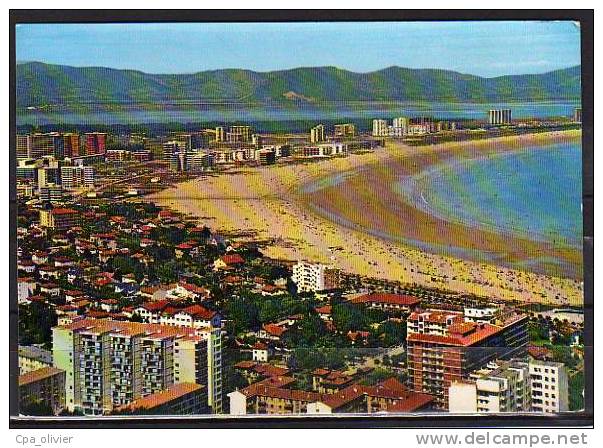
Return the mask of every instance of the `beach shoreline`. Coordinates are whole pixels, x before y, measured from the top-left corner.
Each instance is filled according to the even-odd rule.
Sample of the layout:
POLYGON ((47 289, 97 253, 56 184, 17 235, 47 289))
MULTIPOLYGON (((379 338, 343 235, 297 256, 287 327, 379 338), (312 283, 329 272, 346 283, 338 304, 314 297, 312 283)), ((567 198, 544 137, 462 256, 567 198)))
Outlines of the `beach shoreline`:
MULTIPOLYGON (((347 174, 365 170, 391 176, 394 172, 391 167, 413 174, 435 164, 452 159, 491 155, 511 150, 518 150, 527 144, 544 144, 555 140, 580 138, 580 131, 559 131, 549 133, 531 134, 474 141, 470 140, 412 147, 389 141, 386 147, 367 153, 303 164, 278 164, 274 166, 238 169, 231 173, 225 172, 212 177, 202 177, 176 185, 160 192, 147 196, 146 200, 196 218, 213 229, 227 233, 248 232, 253 235, 250 239, 267 241, 261 252, 275 259, 304 260, 327 263, 344 271, 366 276, 447 289, 505 300, 562 305, 582 306, 583 292, 580 278, 564 278, 422 251, 401 242, 390 241, 367 233, 360 227, 342 225, 312 210, 311 203, 316 205, 316 192, 308 193, 307 186, 320 180, 340 175, 344 182, 367 182, 347 174)), ((389 210, 387 194, 382 191, 360 191, 364 204, 368 203, 370 209, 358 211, 352 207, 354 196, 346 196, 348 190, 327 185, 327 193, 320 191, 326 201, 333 200, 352 217, 353 223, 379 219, 388 227, 401 224, 392 221, 392 213, 410 217, 408 229, 420 238, 450 236, 461 240, 471 238, 496 248, 501 242, 493 235, 472 228, 469 232, 458 225, 443 224, 431 217, 430 235, 420 234, 420 226, 411 225, 426 217, 421 211, 402 204, 394 204, 404 210, 389 210), (385 196, 382 201, 374 201, 375 193, 385 196)), ((521 249, 528 242, 518 241, 510 254, 520 256, 522 250, 537 250, 532 246, 521 249)))

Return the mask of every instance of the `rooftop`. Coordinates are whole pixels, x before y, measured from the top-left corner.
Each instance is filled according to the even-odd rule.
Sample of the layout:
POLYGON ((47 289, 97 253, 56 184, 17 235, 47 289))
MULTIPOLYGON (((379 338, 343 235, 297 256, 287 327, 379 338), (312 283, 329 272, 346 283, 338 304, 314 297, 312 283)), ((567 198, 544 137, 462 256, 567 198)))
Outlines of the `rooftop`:
POLYGON ((128 405, 118 408, 121 409, 128 409, 132 410, 147 409, 152 409, 163 405, 197 391, 201 390, 205 386, 193 383, 177 383, 164 390, 133 401, 128 405))
POLYGON ((59 374, 64 373, 64 371, 53 367, 44 367, 44 368, 32 371, 25 374, 19 376, 19 386, 27 385, 59 374))
POLYGON ((351 300, 354 303, 375 303, 395 305, 404 306, 413 306, 417 305, 422 301, 418 298, 413 296, 407 295, 394 294, 384 293, 372 293, 357 297, 351 300))

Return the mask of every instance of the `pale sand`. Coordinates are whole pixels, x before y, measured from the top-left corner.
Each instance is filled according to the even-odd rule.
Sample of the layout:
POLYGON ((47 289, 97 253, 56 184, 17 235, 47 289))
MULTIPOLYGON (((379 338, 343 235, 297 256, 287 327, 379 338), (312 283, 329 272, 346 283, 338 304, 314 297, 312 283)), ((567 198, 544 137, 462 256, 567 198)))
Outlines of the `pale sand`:
MULTIPOLYGON (((436 155, 445 150, 457 150, 461 152, 487 146, 495 139, 484 141, 464 141, 417 148, 395 143, 388 144, 387 148, 364 154, 356 154, 312 163, 239 169, 234 173, 222 173, 185 182, 147 197, 147 200, 199 218, 200 222, 216 230, 227 232, 252 231, 257 233, 255 239, 274 239, 272 243, 262 249, 263 253, 272 258, 294 260, 305 260, 328 263, 345 271, 367 276, 424 285, 507 300, 517 300, 523 302, 560 304, 580 306, 584 303, 582 281, 548 276, 423 252, 336 224, 309 211, 298 190, 301 185, 337 173, 344 173, 369 164, 408 158, 410 154, 436 155), (335 246, 342 250, 331 250, 335 246)), ((501 146, 517 149, 524 142, 545 141, 562 135, 571 137, 573 131, 556 133, 499 138, 501 146)), ((430 165, 423 160, 419 168, 430 165)))

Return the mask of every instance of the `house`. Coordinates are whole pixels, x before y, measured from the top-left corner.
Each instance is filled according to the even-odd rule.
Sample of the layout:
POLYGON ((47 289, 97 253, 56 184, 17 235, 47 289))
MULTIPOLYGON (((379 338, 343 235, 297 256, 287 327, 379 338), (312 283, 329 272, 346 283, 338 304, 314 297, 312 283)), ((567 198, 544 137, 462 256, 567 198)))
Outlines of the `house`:
POLYGON ((173 300, 185 300, 190 299, 195 301, 208 299, 211 295, 211 293, 208 289, 183 281, 181 281, 166 291, 166 298, 173 300))
POLYGON ((156 285, 158 286, 145 286, 140 288, 139 295, 143 300, 156 301, 160 301, 165 299, 170 286, 156 285))
POLYGON ((32 254, 31 259, 31 260, 34 264, 39 265, 48 263, 48 253, 41 251, 37 251, 32 254))
POLYGON ((159 323, 165 325, 186 327, 193 328, 221 328, 221 315, 215 311, 210 310, 200 305, 196 304, 183 309, 165 308, 159 319, 159 323))
POLYGON ((19 260, 17 266, 18 270, 22 271, 27 274, 31 274, 35 272, 36 270, 36 265, 33 261, 27 260, 19 260))
POLYGON ((432 395, 411 391, 395 378, 389 378, 379 383, 375 386, 368 386, 357 384, 353 384, 333 394, 321 394, 321 399, 307 405, 307 414, 356 413, 389 413, 402 414, 430 410, 434 399, 432 395))
POLYGON ((312 388, 315 392, 324 393, 335 393, 350 385, 355 380, 352 376, 344 374, 343 372, 321 368, 317 368, 312 373, 312 388))
POLYGON ((60 294, 61 290, 59 286, 57 284, 48 282, 50 283, 44 283, 40 285, 40 292, 47 295, 51 297, 58 297, 60 294))
POLYGON ((48 265, 44 265, 39 267, 39 274, 42 279, 48 279, 52 278, 56 280, 60 277, 61 273, 61 271, 55 267, 48 265))
POLYGON ((288 329, 286 327, 274 324, 264 324, 261 329, 257 333, 257 337, 260 339, 265 339, 278 341, 281 337, 288 329))
POLYGON ((73 266, 75 263, 75 261, 68 257, 60 256, 58 256, 54 258, 54 263, 55 267, 59 268, 73 266))
POLYGON ((18 304, 24 303, 28 297, 32 296, 37 286, 37 282, 31 277, 19 277, 17 282, 18 290, 18 304))
POLYGON ((277 285, 265 284, 261 289, 260 294, 263 296, 277 296, 282 295, 286 293, 286 289, 282 287, 276 286, 277 285))
POLYGON ((251 384, 261 379, 265 379, 271 377, 284 377, 290 373, 289 368, 272 365, 267 363, 261 363, 245 360, 234 365, 234 368, 244 376, 251 384))
POLYGON ((324 305, 326 306, 319 307, 315 309, 321 319, 325 321, 331 321, 332 319, 331 315, 332 311, 332 307, 329 305, 324 305))
POLYGON ((252 348, 252 360, 258 362, 268 362, 269 352, 269 346, 261 342, 256 342, 252 348))
POLYGON ((158 301, 150 302, 146 302, 139 306, 134 309, 134 313, 142 318, 144 322, 149 323, 159 323, 161 316, 163 312, 169 305, 169 300, 160 300, 158 301))
POLYGON ((100 302, 100 309, 104 311, 110 313, 118 310, 119 306, 118 307, 119 303, 116 299, 102 299, 100 302))
POLYGON ((82 269, 73 267, 67 270, 67 280, 68 282, 73 284, 77 280, 82 278, 83 274, 83 273, 82 269))
POLYGON ((368 341, 368 340, 370 333, 367 331, 353 331, 349 330, 347 334, 347 338, 351 341, 353 345, 359 345, 357 344, 365 345, 368 341))
POLYGON ((85 295, 82 291, 76 290, 66 290, 65 293, 65 299, 67 303, 71 303, 82 299, 86 296, 85 295))
POLYGON ((245 263, 244 259, 238 254, 228 254, 222 256, 214 261, 214 269, 218 270, 219 269, 237 268, 245 263))

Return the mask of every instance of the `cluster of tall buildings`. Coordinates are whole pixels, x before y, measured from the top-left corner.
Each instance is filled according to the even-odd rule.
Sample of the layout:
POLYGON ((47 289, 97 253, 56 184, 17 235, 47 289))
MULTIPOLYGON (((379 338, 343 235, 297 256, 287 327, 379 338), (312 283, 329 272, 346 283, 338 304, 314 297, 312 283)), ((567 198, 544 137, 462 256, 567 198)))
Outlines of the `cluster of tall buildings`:
POLYGON ((170 169, 174 171, 191 172, 200 172, 212 164, 212 160, 211 156, 204 148, 192 147, 190 143, 182 140, 172 140, 163 144, 163 156, 165 161, 169 162, 170 169))
POLYGON ((215 127, 215 141, 219 143, 247 143, 252 141, 252 130, 250 126, 246 125, 233 125, 228 128, 222 127, 215 127))
POLYGON ((528 340, 527 324, 528 316, 513 312, 500 312, 494 317, 488 316, 482 320, 466 319, 463 312, 437 310, 417 311, 410 314, 407 321, 407 354, 409 382, 413 390, 434 395, 438 408, 448 409, 450 384, 465 379, 474 371, 483 367, 490 361, 497 359, 507 359, 526 356, 528 340))
POLYGON ((200 329, 178 326, 138 323, 105 319, 81 319, 53 328, 53 354, 54 368, 65 372, 65 406, 70 411, 80 411, 87 415, 103 415, 133 404, 146 397, 164 393, 179 384, 198 385, 204 389, 206 406, 214 413, 222 413, 222 364, 221 329, 212 327, 200 329))
POLYGON ((512 122, 512 118, 511 109, 493 109, 488 111, 488 123, 495 126, 498 125, 510 125, 512 122))
POLYGON ((519 358, 509 360, 496 360, 489 363, 484 367, 475 371, 465 380, 453 382, 449 388, 449 413, 520 413, 531 412, 548 414, 568 411, 568 379, 566 369, 563 364, 556 362, 531 359, 527 361, 519 358))
POLYGON ((64 191, 68 191, 94 187, 95 183, 95 170, 93 166, 77 165, 73 165, 71 161, 59 160, 51 156, 45 156, 35 159, 19 159, 16 170, 16 177, 20 184, 25 184, 38 193, 42 201, 50 201, 52 202, 61 200, 64 191))
POLYGON ((421 135, 448 130, 452 131, 457 129, 457 122, 445 121, 436 121, 430 117, 416 117, 412 118, 404 117, 398 117, 393 119, 391 126, 388 121, 383 119, 375 119, 372 123, 372 135, 376 137, 400 137, 421 135))
POLYGON ((35 159, 47 156, 52 156, 58 159, 100 154, 105 154, 106 150, 106 133, 94 132, 86 133, 82 135, 75 133, 66 133, 53 132, 49 133, 18 134, 16 138, 16 153, 18 159, 23 159, 30 158, 35 159))
MULTIPOLYGON (((336 139, 346 139, 355 137, 356 133, 356 128, 354 124, 350 123, 346 123, 342 124, 334 124, 333 137, 336 139)), ((328 140, 326 131, 326 127, 322 124, 318 124, 310 129, 310 142, 314 144, 322 143, 328 140)))

